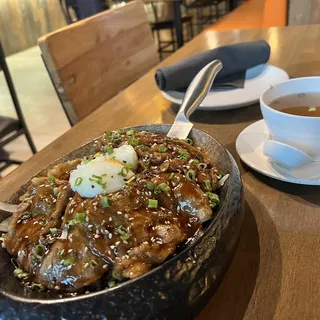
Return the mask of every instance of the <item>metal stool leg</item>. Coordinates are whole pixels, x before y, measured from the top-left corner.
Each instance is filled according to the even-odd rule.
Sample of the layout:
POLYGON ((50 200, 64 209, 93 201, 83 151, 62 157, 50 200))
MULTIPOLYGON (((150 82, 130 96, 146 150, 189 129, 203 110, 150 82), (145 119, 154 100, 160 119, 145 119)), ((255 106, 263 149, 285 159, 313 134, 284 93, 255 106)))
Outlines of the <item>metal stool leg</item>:
POLYGON ((24 130, 24 133, 29 144, 30 148, 35 155, 37 151, 31 136, 26 125, 21 109, 15 89, 13 83, 8 67, 6 61, 2 47, 1 43, 0 46, 0 65, 4 73, 12 100, 19 120, 24 130))

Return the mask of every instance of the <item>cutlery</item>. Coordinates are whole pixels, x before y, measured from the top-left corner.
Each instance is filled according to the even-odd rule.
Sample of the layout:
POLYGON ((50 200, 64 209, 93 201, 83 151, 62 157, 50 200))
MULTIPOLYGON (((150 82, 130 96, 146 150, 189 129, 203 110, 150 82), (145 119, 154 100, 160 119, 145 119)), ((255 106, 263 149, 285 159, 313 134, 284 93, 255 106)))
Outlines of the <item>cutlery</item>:
POLYGON ((171 138, 186 139, 192 128, 194 124, 189 121, 190 116, 200 105, 207 95, 212 86, 212 84, 216 76, 223 66, 220 60, 214 60, 201 69, 192 81, 188 87, 182 103, 178 113, 173 124, 168 132, 167 136, 171 138))

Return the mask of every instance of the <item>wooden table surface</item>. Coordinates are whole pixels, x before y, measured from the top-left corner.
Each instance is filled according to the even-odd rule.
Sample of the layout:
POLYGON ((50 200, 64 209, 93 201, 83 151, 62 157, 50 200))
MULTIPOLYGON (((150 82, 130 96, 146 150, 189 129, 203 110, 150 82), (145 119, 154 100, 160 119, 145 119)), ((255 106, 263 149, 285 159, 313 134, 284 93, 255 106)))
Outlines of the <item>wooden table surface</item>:
MULTIPOLYGON (((235 140, 239 133, 251 123, 261 119, 260 107, 256 104, 243 108, 226 111, 197 111, 192 117, 195 127, 207 130, 232 152, 240 167, 246 194, 246 211, 240 243, 232 263, 222 283, 211 301, 198 317, 199 320, 215 319, 320 319, 320 188, 288 184, 276 181, 255 173, 240 162, 235 150, 235 140)), ((154 69, 77 125, 6 177, 0 181, 0 200, 5 200, 17 188, 35 174, 40 169, 54 160, 59 156, 101 134, 107 129, 113 129, 124 126, 158 122, 171 123, 178 109, 164 99, 154 83, 154 69)), ((223 32, 205 31, 162 63, 167 64, 199 51, 226 44, 263 38, 269 42, 272 48, 270 63, 285 69, 291 77, 320 75, 320 25, 291 27, 259 30, 229 31, 223 32)))

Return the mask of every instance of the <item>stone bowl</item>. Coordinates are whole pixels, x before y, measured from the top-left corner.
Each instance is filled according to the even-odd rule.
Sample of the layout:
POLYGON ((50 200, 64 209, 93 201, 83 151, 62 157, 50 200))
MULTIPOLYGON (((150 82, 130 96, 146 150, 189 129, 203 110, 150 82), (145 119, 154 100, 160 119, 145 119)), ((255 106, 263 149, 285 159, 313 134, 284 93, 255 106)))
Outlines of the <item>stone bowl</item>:
MULTIPOLYGON (((125 282, 113 288, 108 288, 94 292, 72 296, 55 292, 33 292, 26 289, 13 275, 14 266, 9 255, 5 249, 0 248, 0 319, 28 320, 41 319, 51 320, 64 319, 126 320, 147 319, 157 320, 176 319, 192 319, 205 305, 216 290, 230 263, 239 239, 244 209, 244 196, 239 170, 234 160, 228 151, 210 135, 197 129, 192 129, 191 136, 196 146, 200 146, 204 152, 221 173, 230 175, 220 192, 221 205, 211 221, 206 222, 203 232, 197 236, 194 240, 175 255, 143 276, 125 282)), ((49 169, 57 163, 94 153, 94 140, 62 157, 37 174, 40 176, 46 174, 49 169)), ((171 125, 155 124, 132 127, 137 131, 149 131, 166 134, 171 125)), ((19 198, 27 189, 28 183, 20 188, 7 202, 13 203, 19 203, 19 198)), ((0 216, 0 220, 5 219, 4 215, 0 216)))

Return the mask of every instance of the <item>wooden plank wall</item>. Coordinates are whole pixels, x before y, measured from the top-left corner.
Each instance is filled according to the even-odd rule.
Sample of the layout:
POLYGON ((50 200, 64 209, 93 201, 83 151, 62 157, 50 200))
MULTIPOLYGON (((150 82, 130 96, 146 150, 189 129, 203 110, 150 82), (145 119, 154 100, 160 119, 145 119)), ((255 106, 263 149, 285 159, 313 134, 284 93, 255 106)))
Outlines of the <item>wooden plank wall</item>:
POLYGON ((320 0, 290 0, 289 3, 289 9, 288 24, 291 25, 299 25, 316 24, 320 24, 320 0))
POLYGON ((60 7, 59 0, 0 0, 0 38, 6 55, 8 55, 24 50, 37 44, 37 41, 40 36, 55 30, 66 25, 66 22, 60 7))

